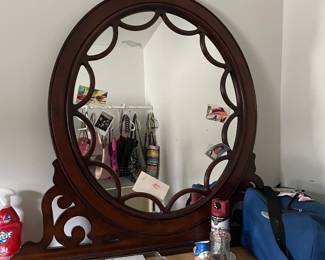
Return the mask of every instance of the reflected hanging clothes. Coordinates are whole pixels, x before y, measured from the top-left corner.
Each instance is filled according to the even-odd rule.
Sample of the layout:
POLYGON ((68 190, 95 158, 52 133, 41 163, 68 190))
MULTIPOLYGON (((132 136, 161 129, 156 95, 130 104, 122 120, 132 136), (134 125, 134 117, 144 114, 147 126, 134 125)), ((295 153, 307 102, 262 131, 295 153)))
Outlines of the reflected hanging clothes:
POLYGON ((157 143, 156 138, 154 133, 159 126, 158 122, 155 117, 153 112, 149 113, 148 113, 146 125, 147 129, 145 136, 145 141, 146 163, 146 173, 152 176, 153 177, 158 178, 159 176, 160 150, 160 146, 157 143))
POLYGON ((124 114, 121 121, 120 128, 120 136, 117 142, 117 158, 119 169, 119 173, 120 177, 129 177, 132 175, 131 174, 128 167, 129 162, 133 149, 137 148, 138 142, 135 140, 130 138, 130 130, 131 132, 130 126, 131 124, 130 119, 128 115, 124 114))
POLYGON ((109 149, 111 158, 111 167, 117 176, 118 174, 119 176, 119 169, 117 157, 117 139, 114 137, 113 137, 109 145, 109 149))
MULTIPOLYGON (((105 139, 107 138, 102 138, 98 133, 97 136, 96 141, 96 145, 95 152, 96 150, 100 153, 94 158, 96 160, 94 161, 99 161, 103 164, 107 165, 107 166, 111 167, 111 160, 109 151, 109 147, 107 142, 105 139)), ((110 179, 112 178, 110 174, 104 169, 101 167, 96 167, 95 170, 94 174, 96 179, 110 179)))
MULTIPOLYGON (((88 153, 88 152, 90 148, 90 140, 88 130, 86 125, 82 120, 81 126, 80 124, 80 129, 81 129, 78 136, 77 140, 79 149, 83 157, 84 156, 88 153)), ((88 114, 89 113, 85 112, 84 116, 88 118, 88 114)))
MULTIPOLYGON (((95 148, 92 157, 93 160, 99 162, 108 166, 111 167, 111 162, 108 143, 106 137, 102 137, 99 133, 96 133, 96 139, 95 148)), ((112 178, 110 174, 104 169, 104 168, 96 166, 98 167, 93 167, 93 172, 96 179, 108 179, 112 178)), ((96 121, 96 117, 94 113, 92 113, 90 120, 94 126, 96 121)))
POLYGON ((129 171, 134 180, 136 180, 141 172, 142 171, 146 172, 146 164, 145 157, 140 131, 140 124, 137 118, 137 114, 135 113, 132 120, 134 127, 134 131, 131 131, 130 138, 134 140, 137 144, 137 145, 132 151, 128 165, 129 171))
POLYGON ((159 176, 159 167, 160 151, 160 147, 157 143, 153 133, 152 131, 149 135, 148 140, 149 143, 147 147, 146 158, 146 173, 152 176, 153 177, 158 178, 159 176))

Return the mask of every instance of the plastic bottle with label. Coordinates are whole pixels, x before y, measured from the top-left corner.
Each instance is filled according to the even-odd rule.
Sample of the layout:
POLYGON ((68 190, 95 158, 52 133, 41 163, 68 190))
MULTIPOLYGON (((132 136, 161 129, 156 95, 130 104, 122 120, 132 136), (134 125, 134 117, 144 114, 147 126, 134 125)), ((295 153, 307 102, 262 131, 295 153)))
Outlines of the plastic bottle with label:
POLYGON ((10 201, 10 197, 15 195, 14 191, 10 189, 0 189, 0 260, 9 259, 19 251, 21 246, 21 236, 22 224, 18 215, 11 205, 10 201))

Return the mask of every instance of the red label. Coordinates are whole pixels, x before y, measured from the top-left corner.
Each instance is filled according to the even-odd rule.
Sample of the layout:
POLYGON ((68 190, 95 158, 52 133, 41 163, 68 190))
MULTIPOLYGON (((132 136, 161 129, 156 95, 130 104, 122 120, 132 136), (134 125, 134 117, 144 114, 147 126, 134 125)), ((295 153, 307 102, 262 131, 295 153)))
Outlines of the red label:
POLYGON ((22 226, 19 220, 19 218, 14 209, 10 208, 7 208, 0 211, 0 257, 5 257, 12 256, 18 252, 20 248, 21 244, 21 226, 22 226))

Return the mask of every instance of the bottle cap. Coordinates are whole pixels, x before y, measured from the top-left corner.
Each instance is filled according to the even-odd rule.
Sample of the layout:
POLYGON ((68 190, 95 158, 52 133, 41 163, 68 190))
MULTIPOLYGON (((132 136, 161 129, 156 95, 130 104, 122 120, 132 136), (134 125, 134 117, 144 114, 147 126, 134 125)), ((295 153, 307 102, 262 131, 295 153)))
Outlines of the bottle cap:
POLYGON ((211 215, 217 217, 221 217, 226 218, 224 217, 229 217, 230 211, 230 204, 228 200, 214 199, 212 200, 211 215))
POLYGON ((11 206, 10 203, 10 197, 14 195, 15 195, 15 193, 12 189, 4 188, 0 188, 0 210, 5 209, 3 208, 7 208, 11 206))

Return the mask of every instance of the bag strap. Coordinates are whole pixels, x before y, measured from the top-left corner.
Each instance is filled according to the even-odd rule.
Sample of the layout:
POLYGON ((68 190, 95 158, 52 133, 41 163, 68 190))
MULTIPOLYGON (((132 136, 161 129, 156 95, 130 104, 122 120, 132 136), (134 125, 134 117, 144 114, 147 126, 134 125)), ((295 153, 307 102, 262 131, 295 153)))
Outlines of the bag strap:
MULTIPOLYGON (((85 122, 83 121, 81 121, 80 128, 85 130, 80 130, 78 137, 79 138, 85 138, 89 139, 87 126, 85 122)), ((87 110, 84 114, 87 119, 88 117, 88 113, 87 110)))
POLYGON ((94 112, 93 112, 90 117, 90 122, 93 124, 91 125, 95 125, 96 121, 96 116, 94 112))
POLYGON ((144 154, 144 148, 141 136, 141 124, 137 117, 137 114, 135 113, 133 118, 133 122, 135 126, 135 137, 138 142, 138 146, 139 145, 141 149, 143 154, 144 154))
POLYGON ((153 145, 156 146, 157 144, 156 139, 152 130, 149 135, 149 145, 153 145))
POLYGON ((128 115, 126 114, 125 113, 122 117, 120 124, 120 134, 122 135, 124 129, 124 132, 128 135, 130 132, 130 119, 128 115))
POLYGON ((137 140, 137 130, 138 132, 137 125, 137 115, 138 114, 134 113, 132 121, 134 126, 134 128, 132 132, 131 130, 130 138, 136 140, 137 140))
POLYGON ((288 204, 288 208, 287 206, 288 210, 291 210, 292 209, 292 205, 297 198, 298 200, 298 198, 300 194, 300 193, 297 192, 294 196, 290 201, 288 204))
POLYGON ((282 220, 282 209, 279 201, 277 197, 277 193, 270 187, 266 186, 259 190, 263 195, 266 198, 269 216, 270 222, 274 236, 279 247, 284 254, 289 260, 293 260, 293 258, 288 250, 286 246, 285 235, 284 226, 282 220))

